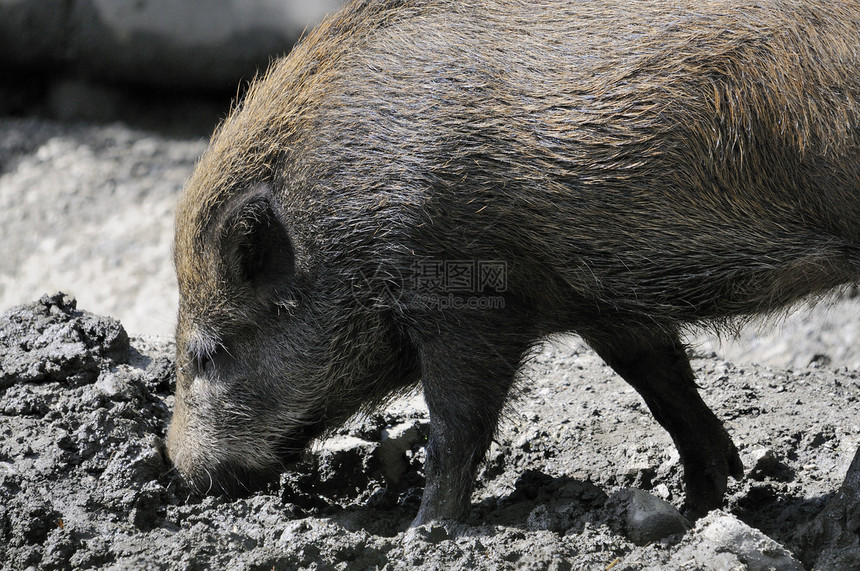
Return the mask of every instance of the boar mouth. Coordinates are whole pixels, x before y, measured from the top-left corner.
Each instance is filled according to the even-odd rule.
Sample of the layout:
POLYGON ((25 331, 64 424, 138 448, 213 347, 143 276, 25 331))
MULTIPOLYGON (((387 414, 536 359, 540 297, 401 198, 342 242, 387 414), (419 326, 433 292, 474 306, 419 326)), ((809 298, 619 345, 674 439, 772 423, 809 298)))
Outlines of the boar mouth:
POLYGON ((257 492, 264 491, 272 482, 276 481, 280 471, 275 469, 267 470, 254 470, 237 464, 224 462, 215 467, 202 469, 193 477, 188 479, 190 485, 199 495, 224 495, 232 499, 246 498, 257 492))
POLYGON ((278 441, 274 446, 274 455, 278 460, 269 466, 251 467, 238 459, 222 459, 213 464, 198 467, 190 474, 186 472, 183 479, 197 495, 224 495, 232 499, 246 498, 258 492, 271 491, 272 484, 276 484, 281 474, 286 472, 307 470, 307 466, 300 466, 307 459, 305 453, 311 441, 323 431, 319 425, 307 425, 278 441))
POLYGON ((246 498, 258 492, 270 491, 272 485, 276 484, 281 474, 292 469, 292 465, 296 464, 302 457, 300 449, 292 448, 287 452, 280 454, 280 460, 277 464, 262 468, 252 468, 235 461, 224 460, 213 466, 202 467, 193 474, 184 478, 190 487, 199 495, 224 495, 232 499, 246 498))

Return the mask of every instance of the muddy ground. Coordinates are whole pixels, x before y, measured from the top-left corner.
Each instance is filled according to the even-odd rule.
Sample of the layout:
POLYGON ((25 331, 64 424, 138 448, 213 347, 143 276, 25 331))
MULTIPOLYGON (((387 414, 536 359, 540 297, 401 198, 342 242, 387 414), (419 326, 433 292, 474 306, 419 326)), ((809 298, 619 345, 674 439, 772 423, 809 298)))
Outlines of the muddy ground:
POLYGON ((792 372, 753 366, 738 367, 708 356, 693 360, 706 399, 726 422, 748 468, 746 478, 731 485, 726 512, 715 512, 692 528, 676 510, 684 499, 678 455, 635 393, 594 355, 569 339, 552 340, 536 354, 523 376, 521 396, 512 408, 480 474, 471 517, 466 524, 435 524, 407 531, 420 499, 427 416, 417 395, 353 423, 314 448, 301 463, 267 491, 240 500, 194 496, 172 472, 164 455, 163 437, 173 401, 172 349, 169 339, 129 338, 118 321, 78 310, 72 298, 58 294, 6 312, 0 320, 0 557, 8 569, 150 568, 155 569, 280 569, 451 568, 522 569, 801 569, 801 562, 819 569, 851 569, 860 565, 856 533, 843 536, 826 521, 806 526, 834 498, 860 439, 860 382, 855 372, 814 367, 792 372))
POLYGON ((238 500, 192 494, 169 468, 162 443, 172 404, 174 379, 170 336, 175 300, 169 259, 170 215, 175 195, 205 142, 170 139, 121 127, 66 126, 32 121, 0 121, 0 297, 8 311, 0 317, 0 565, 4 569, 401 569, 859 569, 860 461, 849 469, 860 440, 857 322, 859 302, 847 293, 825 310, 802 313, 773 335, 745 331, 734 348, 721 347, 713 337, 699 336, 693 362, 704 396, 733 436, 747 469, 743 481, 731 482, 726 508, 690 523, 677 510, 684 500, 678 456, 666 433, 656 424, 637 394, 574 338, 553 339, 539 349, 523 373, 521 396, 510 410, 478 479, 471 518, 464 524, 439 523, 408 531, 420 500, 427 415, 417 392, 321 441, 268 491, 238 500), (78 298, 56 294, 68 281, 78 298))

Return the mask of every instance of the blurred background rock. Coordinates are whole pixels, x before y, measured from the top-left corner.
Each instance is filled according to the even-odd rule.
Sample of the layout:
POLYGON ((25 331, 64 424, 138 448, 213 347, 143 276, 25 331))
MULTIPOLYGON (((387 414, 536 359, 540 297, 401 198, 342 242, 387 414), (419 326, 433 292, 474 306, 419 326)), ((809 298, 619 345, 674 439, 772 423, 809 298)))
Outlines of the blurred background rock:
POLYGON ((181 133, 210 131, 213 119, 223 114, 227 104, 256 73, 265 69, 271 59, 287 53, 305 29, 339 6, 340 0, 0 0, 0 71, 5 79, 0 84, 0 114, 34 114, 63 121, 82 120, 102 122, 120 119, 130 124, 181 133))

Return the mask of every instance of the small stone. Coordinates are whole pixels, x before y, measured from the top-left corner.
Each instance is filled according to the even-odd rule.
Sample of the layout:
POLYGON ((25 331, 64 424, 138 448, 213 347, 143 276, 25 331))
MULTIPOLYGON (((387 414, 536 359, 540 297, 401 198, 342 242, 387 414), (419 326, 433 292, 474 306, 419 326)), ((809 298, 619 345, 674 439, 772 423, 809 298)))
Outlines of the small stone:
POLYGON ((758 448, 752 451, 748 462, 751 467, 747 477, 759 481, 763 480, 767 477, 772 477, 777 476, 782 467, 775 452, 769 448, 758 448))
POLYGON ((658 497, 664 500, 668 501, 671 497, 671 493, 667 485, 663 483, 661 483, 654 487, 654 494, 658 497))
POLYGON ((690 527, 689 522, 676 508, 667 502, 644 491, 634 488, 621 489, 611 496, 607 504, 615 507, 622 519, 625 533, 629 539, 638 545, 643 545, 672 535, 685 533, 690 527))

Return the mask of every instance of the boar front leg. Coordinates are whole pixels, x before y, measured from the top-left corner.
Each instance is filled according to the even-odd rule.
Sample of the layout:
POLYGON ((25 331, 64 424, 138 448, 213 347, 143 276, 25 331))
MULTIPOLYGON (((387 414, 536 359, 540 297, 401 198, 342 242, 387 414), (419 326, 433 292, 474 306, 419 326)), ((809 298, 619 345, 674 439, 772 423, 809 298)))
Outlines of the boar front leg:
POLYGON ((478 332, 466 342, 461 334, 420 344, 422 377, 424 397, 430 413, 431 428, 426 448, 425 476, 426 482, 420 509, 411 526, 417 526, 438 519, 464 520, 468 516, 473 485, 478 465, 483 459, 495 433, 501 411, 513 383, 520 360, 528 345, 512 348, 492 340, 483 343, 484 336, 478 332))
POLYGON ((589 343, 605 361, 641 395, 657 421, 669 432, 679 452, 684 471, 686 494, 685 508, 690 517, 697 518, 722 505, 729 475, 739 480, 743 475, 743 467, 736 448, 722 424, 700 397, 685 349, 678 335, 656 334, 601 336, 600 340, 588 339, 589 343))

